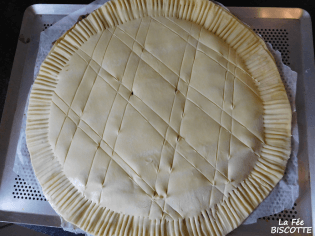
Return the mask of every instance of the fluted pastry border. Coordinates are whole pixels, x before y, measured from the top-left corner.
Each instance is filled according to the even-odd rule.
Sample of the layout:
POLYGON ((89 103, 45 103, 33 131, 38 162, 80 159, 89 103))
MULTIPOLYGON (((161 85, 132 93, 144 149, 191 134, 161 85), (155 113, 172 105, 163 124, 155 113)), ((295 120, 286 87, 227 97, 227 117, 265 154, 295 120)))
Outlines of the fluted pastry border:
POLYGON ((224 8, 212 2, 205 0, 113 0, 106 3, 74 26, 57 41, 42 64, 38 75, 31 92, 27 118, 26 137, 33 167, 47 199, 58 214, 68 221, 76 225, 87 232, 96 235, 209 235, 225 235, 240 225, 270 192, 282 177, 290 154, 291 136, 291 108, 282 82, 274 60, 263 40, 239 20, 224 8), (147 217, 138 217, 121 214, 100 206, 85 198, 71 183, 63 173, 61 166, 55 157, 48 138, 49 117, 53 92, 58 83, 58 75, 75 51, 94 34, 110 27, 148 15, 174 17, 194 22, 217 35, 232 47, 244 61, 258 88, 264 107, 264 130, 265 142, 256 165, 250 175, 235 189, 227 197, 214 207, 204 210, 200 214, 193 217, 176 220, 152 220, 147 217))

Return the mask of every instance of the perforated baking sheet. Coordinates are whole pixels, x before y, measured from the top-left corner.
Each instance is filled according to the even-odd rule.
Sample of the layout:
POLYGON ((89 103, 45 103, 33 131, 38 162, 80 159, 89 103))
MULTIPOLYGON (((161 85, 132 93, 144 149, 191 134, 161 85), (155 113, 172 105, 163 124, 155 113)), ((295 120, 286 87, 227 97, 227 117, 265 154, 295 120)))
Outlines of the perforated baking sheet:
MULTIPOLYGON (((19 129, 24 112, 24 108, 28 90, 32 82, 34 66, 38 47, 40 31, 52 25, 64 16, 82 7, 82 5, 39 5, 29 6, 25 13, 20 34, 24 40, 19 41, 9 86, 8 94, 18 94, 18 96, 8 96, 5 107, 0 128, 0 155, 7 158, 1 159, 2 164, 0 170, 1 179, 0 192, 0 221, 34 224, 52 226, 60 226, 60 219, 46 200, 31 173, 31 166, 23 166, 25 173, 20 177, 13 172, 13 167, 19 129)), ((229 10, 249 25, 277 50, 281 51, 283 63, 289 66, 298 73, 297 97, 296 102, 300 137, 299 166, 299 174, 300 196, 292 209, 286 209, 280 213, 261 218, 256 224, 244 225, 234 231, 229 235, 269 235, 272 226, 278 226, 278 219, 287 220, 299 218, 304 220, 306 226, 312 226, 311 195, 311 182, 309 176, 313 174, 309 167, 309 158, 313 159, 313 154, 309 148, 308 141, 313 137, 307 126, 307 120, 312 115, 306 115, 307 111, 315 115, 310 108, 306 109, 308 94, 305 95, 305 90, 314 83, 310 79, 314 72, 314 62, 312 54, 313 50, 312 39, 310 35, 304 33, 306 28, 311 33, 310 19, 306 12, 300 9, 264 8, 249 8, 233 7, 229 10)))

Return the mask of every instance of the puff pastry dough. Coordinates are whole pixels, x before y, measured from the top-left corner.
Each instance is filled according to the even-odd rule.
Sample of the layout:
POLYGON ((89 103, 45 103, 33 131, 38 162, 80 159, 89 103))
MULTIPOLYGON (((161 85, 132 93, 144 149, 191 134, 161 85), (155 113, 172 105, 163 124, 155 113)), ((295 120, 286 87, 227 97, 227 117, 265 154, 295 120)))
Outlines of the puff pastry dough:
POLYGON ((269 193, 282 177, 290 153, 291 111, 286 93, 273 58, 261 38, 222 7, 205 0, 147 0, 140 1, 115 0, 108 2, 78 23, 58 40, 43 63, 31 93, 27 121, 27 142, 35 172, 41 184, 46 197, 55 210, 67 220, 93 235, 225 235, 239 225, 269 193))

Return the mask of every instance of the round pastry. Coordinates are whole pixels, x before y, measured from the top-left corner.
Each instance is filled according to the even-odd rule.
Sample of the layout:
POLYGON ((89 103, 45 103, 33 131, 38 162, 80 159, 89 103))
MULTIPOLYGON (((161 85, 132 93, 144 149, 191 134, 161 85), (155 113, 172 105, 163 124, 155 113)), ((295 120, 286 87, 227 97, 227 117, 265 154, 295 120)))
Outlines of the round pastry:
POLYGON ((114 0, 108 2, 75 25, 56 42, 42 65, 31 92, 27 122, 27 143, 36 175, 50 204, 62 217, 91 234, 98 235, 166 235, 225 235, 240 225, 269 193, 282 177, 290 152, 291 122, 291 111, 287 96, 274 60, 262 39, 225 9, 208 0, 144 0, 140 1, 114 0))

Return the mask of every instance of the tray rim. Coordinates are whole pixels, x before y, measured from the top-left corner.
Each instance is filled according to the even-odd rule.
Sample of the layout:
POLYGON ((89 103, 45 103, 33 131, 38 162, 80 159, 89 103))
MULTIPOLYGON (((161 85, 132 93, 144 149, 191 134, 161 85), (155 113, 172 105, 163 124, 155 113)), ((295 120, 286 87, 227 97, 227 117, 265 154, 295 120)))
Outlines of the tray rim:
MULTIPOLYGON (((23 59, 17 59, 22 52, 27 51, 29 46, 19 40, 17 46, 11 73, 8 89, 0 125, 0 151, 0 155, 4 154, 6 160, 0 159, 0 165, 5 163, 8 155, 15 153, 14 143, 12 135, 14 136, 14 126, 20 126, 21 122, 18 121, 16 117, 18 106, 21 102, 21 96, 13 97, 9 94, 17 94, 13 92, 18 91, 19 96, 20 94, 20 87, 17 88, 16 82, 21 82, 14 73, 15 69, 20 64, 26 60, 26 54, 23 59), (16 107, 10 107, 10 102, 15 102, 16 107), (8 119, 7 115, 12 115, 13 119, 8 119), (2 145, 6 143, 8 145, 2 145)), ((25 34, 26 29, 31 27, 26 25, 30 20, 34 20, 36 16, 45 14, 56 15, 60 15, 69 14, 69 8, 74 6, 77 10, 86 5, 60 4, 35 4, 30 6, 25 10, 20 31, 20 35, 25 34), (49 12, 52 6, 62 10, 57 12, 58 11, 49 12)), ((284 19, 290 19, 300 20, 304 24, 311 25, 311 19, 308 12, 300 8, 273 8, 267 7, 263 8, 251 7, 228 7, 235 15, 242 14, 243 11, 250 10, 256 12, 252 14, 247 14, 245 18, 253 18, 249 16, 256 16, 255 18, 262 18, 255 15, 260 10, 269 12, 268 17, 263 17, 263 18, 282 19, 284 18, 279 17, 284 10, 292 12, 291 16, 284 19)), ((8 222, 13 222, 13 219, 17 219, 15 222, 31 224, 35 224, 52 226, 50 221, 47 225, 47 220, 43 220, 43 215, 37 215, 33 218, 29 218, 29 214, 22 214, 19 212, 5 212, 0 209, 0 221, 1 221, 8 216, 8 222)), ((302 76, 306 82, 315 86, 314 78, 312 81, 315 74, 314 64, 314 60, 304 59, 310 70, 308 75, 302 76)), ((311 132, 307 128, 308 143, 308 147, 312 147, 312 141, 315 141, 315 127, 311 132)), ((315 166, 314 156, 315 150, 315 146, 313 152, 308 151, 309 162, 309 166, 315 166)), ((302 37, 307 43, 308 41, 313 49, 313 42, 311 34, 302 37)), ((311 180, 315 181, 315 172, 314 168, 309 168, 311 180)), ((310 123, 314 128, 315 126, 315 119, 308 119, 306 125, 308 128, 310 123)), ((304 101, 308 109, 315 110, 310 102, 304 101)), ((308 55, 307 58, 314 58, 313 50, 310 50, 312 55, 308 55)), ((311 196, 315 195, 315 188, 311 188, 311 196)), ((3 171, 2 167, 0 167, 0 178, 2 177, 3 171)), ((24 73, 24 67, 19 74, 20 78, 24 73)), ((315 198, 312 196, 312 205, 315 206, 315 198)), ((60 226, 60 221, 57 220, 54 226, 60 226)), ((315 226, 315 219, 312 219, 312 225, 315 226)), ((53 218, 55 217, 59 219, 59 216, 50 216, 53 218)), ((312 216, 315 213, 312 207, 312 216)), ((311 97, 313 97, 315 102, 315 94, 311 97)), ((310 92, 306 91, 307 96, 310 92)), ((305 57, 304 53, 301 57, 305 57)), ((306 90, 308 86, 305 86, 306 90)), ((305 112, 307 113, 307 108, 305 112)))

